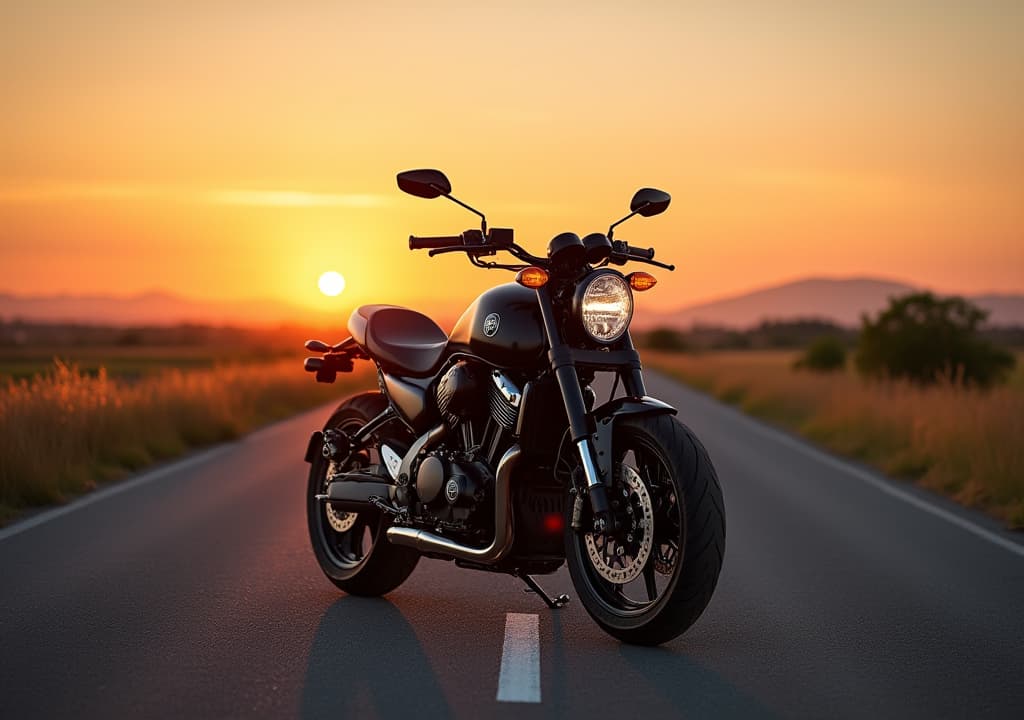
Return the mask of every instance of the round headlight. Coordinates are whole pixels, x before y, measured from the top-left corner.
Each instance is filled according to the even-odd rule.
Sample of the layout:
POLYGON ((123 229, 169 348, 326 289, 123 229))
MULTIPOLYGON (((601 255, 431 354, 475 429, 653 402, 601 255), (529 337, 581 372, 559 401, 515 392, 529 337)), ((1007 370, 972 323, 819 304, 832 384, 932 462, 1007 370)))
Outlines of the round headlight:
POLYGON ((632 313, 632 297, 626 281, 615 273, 602 273, 595 276, 587 283, 580 304, 580 310, 583 327, 591 337, 600 342, 611 342, 621 337, 628 327, 632 313))

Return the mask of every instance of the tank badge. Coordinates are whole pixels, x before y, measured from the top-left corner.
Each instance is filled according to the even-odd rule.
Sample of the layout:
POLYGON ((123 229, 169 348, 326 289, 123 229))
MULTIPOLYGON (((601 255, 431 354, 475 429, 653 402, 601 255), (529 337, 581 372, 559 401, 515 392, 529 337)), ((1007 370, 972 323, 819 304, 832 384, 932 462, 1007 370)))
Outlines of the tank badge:
POLYGON ((498 313, 492 313, 487 315, 483 324, 483 332, 486 337, 493 337, 498 331, 500 321, 500 317, 498 313))

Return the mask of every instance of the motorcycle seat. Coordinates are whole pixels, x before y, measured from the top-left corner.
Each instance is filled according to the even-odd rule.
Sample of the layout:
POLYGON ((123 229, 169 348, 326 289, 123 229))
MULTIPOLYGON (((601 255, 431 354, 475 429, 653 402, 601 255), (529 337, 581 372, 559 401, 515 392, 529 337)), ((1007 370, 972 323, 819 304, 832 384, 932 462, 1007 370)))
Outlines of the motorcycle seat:
POLYGON ((445 332, 429 317, 409 309, 390 305, 365 305, 355 309, 348 320, 348 329, 354 340, 387 371, 400 376, 425 377, 433 374, 443 359, 448 338, 445 332))

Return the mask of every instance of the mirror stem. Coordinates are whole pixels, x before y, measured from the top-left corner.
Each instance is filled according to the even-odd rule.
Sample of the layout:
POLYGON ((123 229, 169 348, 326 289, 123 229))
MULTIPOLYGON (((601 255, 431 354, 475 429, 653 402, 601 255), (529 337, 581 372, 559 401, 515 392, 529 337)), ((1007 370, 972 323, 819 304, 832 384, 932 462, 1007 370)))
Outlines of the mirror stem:
MULTIPOLYGON (((471 206, 459 200, 453 196, 447 193, 441 192, 444 197, 477 215, 481 218, 481 227, 482 231, 486 236, 487 230, 486 218, 485 215, 471 206)), ((435 189, 442 190, 434 185, 435 189)))
POLYGON ((649 202, 642 205, 632 212, 610 226, 607 235, 609 240, 613 239, 614 228, 634 216, 650 204, 649 202))

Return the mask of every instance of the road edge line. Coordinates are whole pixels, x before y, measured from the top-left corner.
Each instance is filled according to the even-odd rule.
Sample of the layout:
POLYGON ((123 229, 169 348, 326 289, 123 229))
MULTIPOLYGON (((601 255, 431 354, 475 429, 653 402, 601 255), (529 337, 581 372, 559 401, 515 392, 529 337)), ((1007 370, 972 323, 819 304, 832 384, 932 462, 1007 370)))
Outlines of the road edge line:
POLYGON ((190 468, 208 461, 230 449, 232 444, 224 443, 143 473, 133 478, 127 479, 101 489, 93 491, 64 505, 49 509, 0 529, 0 542, 18 535, 53 520, 108 498, 160 479, 172 473, 190 468))
POLYGON ((783 431, 748 415, 737 409, 723 403, 719 400, 663 373, 654 371, 659 377, 678 384, 713 401, 720 410, 728 412, 747 424, 751 429, 765 437, 774 439, 791 448, 844 472, 889 495, 943 520, 961 529, 1024 558, 1024 545, 1004 537, 950 511, 895 486, 896 481, 885 479, 814 446, 808 441, 794 437, 783 431))

